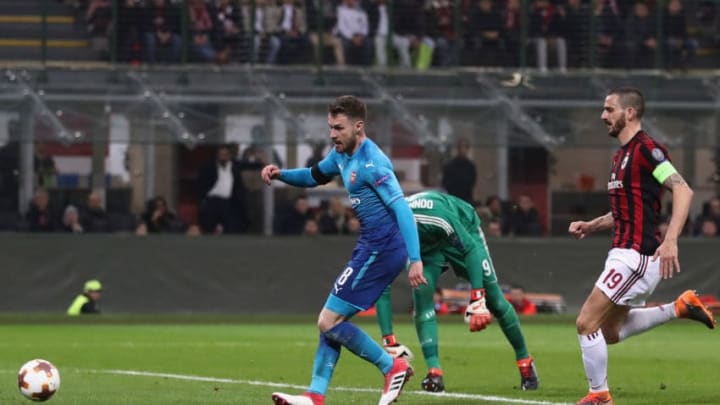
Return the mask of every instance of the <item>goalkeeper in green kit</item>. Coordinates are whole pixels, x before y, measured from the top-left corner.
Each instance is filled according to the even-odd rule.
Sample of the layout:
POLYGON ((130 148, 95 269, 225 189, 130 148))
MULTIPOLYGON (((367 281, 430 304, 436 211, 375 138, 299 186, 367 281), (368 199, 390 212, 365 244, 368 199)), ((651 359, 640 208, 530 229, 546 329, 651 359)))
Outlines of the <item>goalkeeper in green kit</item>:
MULTIPOLYGON (((526 347, 518 317, 513 307, 505 298, 498 283, 483 232, 480 227, 480 220, 472 206, 461 199, 436 191, 415 194, 407 198, 418 228, 424 272, 427 284, 419 286, 413 290, 414 322, 426 364, 429 370, 421 385, 423 390, 431 392, 444 392, 443 372, 439 363, 438 344, 438 330, 433 297, 437 284, 446 263, 450 263, 456 275, 468 281, 471 285, 470 302, 465 313, 465 320, 469 325, 470 332, 482 331, 490 323, 493 315, 497 320, 503 332, 514 350, 521 377, 521 389, 526 390, 538 389, 538 379, 533 360, 526 347)), ((395 357, 412 356, 408 348, 398 342, 392 330, 392 319, 390 286, 376 303, 377 316, 386 350, 395 357)))

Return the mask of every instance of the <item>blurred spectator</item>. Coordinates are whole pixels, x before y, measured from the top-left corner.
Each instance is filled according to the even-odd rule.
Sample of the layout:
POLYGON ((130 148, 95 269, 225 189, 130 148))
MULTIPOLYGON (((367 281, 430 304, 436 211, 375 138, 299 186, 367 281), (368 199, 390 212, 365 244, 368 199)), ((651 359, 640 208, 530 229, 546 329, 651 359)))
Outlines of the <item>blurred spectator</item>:
POLYGON ((573 67, 584 67, 589 66, 589 38, 591 23, 591 10, 589 4, 585 4, 580 0, 567 0, 567 6, 559 6, 564 14, 564 23, 561 28, 567 43, 568 53, 568 66, 573 67))
POLYGON ((369 36, 372 38, 375 52, 375 61, 379 67, 386 67, 388 63, 388 54, 387 56, 390 24, 390 13, 387 0, 366 0, 361 6, 366 10, 368 17, 370 31, 369 36))
POLYGON ((521 195, 518 199, 517 205, 510 215, 509 222, 509 233, 515 236, 541 236, 543 232, 543 228, 541 223, 539 214, 531 198, 526 195, 521 195))
POLYGON ((490 208, 482 205, 481 203, 477 202, 475 208, 477 214, 481 221, 481 226, 483 231, 486 235, 493 236, 501 236, 502 232, 500 226, 499 221, 495 220, 494 215, 490 208))
POLYGON ((537 63, 538 69, 542 72, 548 71, 548 63, 547 50, 549 45, 555 48, 557 57, 557 64, 558 68, 561 72, 565 72, 567 67, 567 48, 562 29, 565 16, 562 8, 558 8, 548 0, 534 0, 530 13, 529 20, 529 36, 535 45, 537 63))
POLYGON ((141 223, 135 232, 139 235, 145 235, 149 233, 175 233, 183 231, 184 226, 174 213, 169 210, 167 202, 165 198, 161 196, 157 196, 147 202, 145 211, 141 217, 141 223))
POLYGON ((324 49, 319 49, 321 39, 324 47, 332 47, 335 63, 339 66, 345 66, 345 55, 342 42, 339 37, 332 34, 332 32, 337 23, 336 8, 331 1, 323 0, 311 0, 306 2, 307 8, 307 24, 311 42, 315 50, 317 56, 324 64, 324 49))
POLYGON ((305 163, 305 167, 311 167, 320 162, 324 158, 327 145, 324 141, 315 141, 312 146, 312 155, 307 159, 305 163))
POLYGON ((348 232, 347 225, 349 217, 347 210, 342 201, 339 197, 333 197, 328 200, 327 205, 324 210, 322 210, 318 218, 319 231, 323 234, 347 234, 348 232))
POLYGON ((473 203, 473 190, 475 185, 477 173, 475 164, 472 160, 468 158, 469 144, 467 140, 460 138, 456 143, 456 156, 444 165, 442 176, 442 186, 448 193, 462 199, 471 204, 473 203))
POLYGON ((432 0, 428 2, 425 10, 426 36, 432 40, 433 48, 433 60, 435 66, 445 67, 457 64, 455 49, 457 38, 455 30, 455 18, 454 20, 455 8, 454 1, 446 0, 432 0))
POLYGON ((467 62, 472 65, 502 65, 504 57, 503 53, 505 48, 503 38, 503 19, 499 10, 495 8, 492 0, 478 0, 471 5, 469 23, 467 27, 467 62))
POLYGON ((212 5, 213 31, 213 41, 217 47, 217 63, 228 63, 232 58, 233 52, 237 51, 241 44, 243 39, 242 31, 243 23, 243 14, 236 1, 230 0, 215 0, 212 5))
POLYGON ((188 236, 200 236, 202 235, 202 231, 200 227, 195 224, 193 224, 189 226, 188 227, 185 234, 188 236))
POLYGON ((214 31, 213 20, 208 9, 208 7, 204 0, 189 0, 188 7, 192 39, 191 40, 192 60, 199 62, 217 62, 217 53, 211 40, 211 35, 214 31))
POLYGON ((490 236, 495 237, 499 237, 503 235, 502 230, 502 226, 499 220, 492 220, 488 222, 487 227, 487 235, 490 236))
POLYGON ((64 232, 69 233, 83 233, 84 231, 83 227, 80 222, 80 218, 78 210, 74 205, 68 205, 65 209, 62 218, 60 230, 64 232))
POLYGON ((272 148, 272 159, 270 159, 268 152, 268 147, 265 146, 266 139, 265 128, 261 125, 257 125, 252 128, 251 133, 252 143, 243 150, 240 160, 244 166, 261 168, 265 165, 271 163, 276 165, 281 169, 283 166, 283 162, 279 154, 275 148, 272 148))
POLYGON ((369 33, 369 23, 367 13, 359 5, 357 0, 343 0, 341 4, 337 7, 337 24, 335 30, 336 34, 342 42, 346 60, 349 64, 364 65, 370 65, 372 60, 372 44, 368 37, 369 33))
POLYGON ((46 190, 42 189, 38 189, 35 193, 29 209, 25 217, 30 232, 52 232, 58 227, 49 207, 49 196, 46 190))
POLYGON ((593 14, 598 25, 595 39, 601 60, 598 65, 605 67, 619 67, 619 62, 624 57, 623 45, 624 37, 624 27, 620 10, 616 0, 596 0, 593 14))
POLYGON ((302 234, 305 235, 316 235, 320 234, 318 222, 314 219, 310 218, 305 221, 303 230, 302 234))
POLYGON ((143 43, 145 42, 144 33, 146 26, 143 20, 145 17, 145 11, 140 0, 126 0, 120 5, 118 10, 117 23, 118 58, 122 62, 128 62, 136 65, 140 63, 143 58, 142 53, 143 43))
POLYGON ((255 14, 254 18, 250 15, 252 11, 251 5, 247 4, 243 5, 243 19, 246 33, 253 32, 253 40, 251 61, 254 63, 261 61, 261 54, 265 55, 263 62, 267 64, 272 64, 276 63, 279 50, 281 45, 280 40, 277 36, 271 35, 276 29, 276 15, 277 7, 269 5, 270 0, 256 0, 255 5, 255 14), (254 26, 250 30, 250 24, 254 20, 254 26))
POLYGON ((280 10, 276 34, 279 38, 281 44, 278 62, 283 64, 304 63, 308 61, 307 57, 311 45, 307 35, 307 31, 305 11, 295 0, 282 0, 282 6, 280 10))
POLYGON ((503 40, 506 51, 510 57, 509 62, 510 66, 519 66, 519 60, 522 38, 522 21, 520 0, 507 0, 505 8, 502 12, 503 32, 503 40))
POLYGON ((435 291, 433 296, 435 313, 438 315, 445 315, 449 313, 449 308, 448 304, 444 302, 443 298, 442 289, 438 287, 435 291))
MULTIPOLYGON (((487 199, 485 204, 489 210, 491 216, 489 220, 491 224, 496 223, 500 229, 499 230, 500 234, 506 234, 508 231, 508 222, 507 213, 505 209, 505 205, 499 197, 495 195, 490 195, 487 199)), ((489 229, 492 226, 488 225, 489 229)))
POLYGON ((201 168, 198 177, 198 186, 201 203, 199 215, 200 226, 203 232, 218 234, 243 232, 247 224, 245 206, 245 189, 240 170, 240 164, 233 160, 230 147, 226 145, 221 145, 216 152, 216 157, 201 168))
POLYGON ((312 219, 309 205, 306 197, 301 195, 295 198, 291 206, 287 207, 277 215, 277 221, 275 229, 277 234, 286 235, 299 235, 303 233, 305 229, 305 224, 308 219, 312 219))
POLYGON ((92 46, 93 50, 105 53, 108 51, 108 39, 112 22, 112 4, 111 0, 90 0, 86 11, 85 18, 88 32, 91 36, 92 40, 92 46))
POLYGON ((697 236, 702 237, 714 237, 718 236, 718 227, 716 223, 713 219, 709 218, 704 218, 700 221, 699 228, 700 230, 697 236))
POLYGON ((630 69, 637 68, 651 68, 654 64, 654 59, 658 44, 657 45, 656 29, 657 23, 655 18, 651 14, 648 5, 641 1, 635 3, 632 13, 626 21, 626 58, 628 64, 626 67, 630 69))
POLYGON ((411 50, 417 50, 417 63, 419 66, 431 63, 434 44, 430 38, 425 36, 425 20, 421 2, 414 0, 394 0, 392 4, 392 16, 391 14, 393 36, 392 43, 398 54, 400 65, 407 68, 412 67, 411 50))
POLYGON ((533 315, 537 314, 537 310, 536 305, 525 296, 525 292, 523 288, 519 286, 512 286, 509 292, 506 296, 507 300, 511 303, 518 315, 533 315))
POLYGON ((46 145, 42 143, 37 143, 34 148, 34 170, 37 181, 36 182, 37 186, 42 187, 54 187, 56 184, 56 177, 58 173, 53 157, 48 154, 46 145))
POLYGON ((181 46, 181 41, 179 36, 180 30, 180 11, 166 0, 151 0, 152 2, 146 5, 145 14, 145 27, 144 31, 146 60, 148 63, 163 62, 175 62, 179 61, 181 46))
POLYGON ((73 301, 67 310, 67 314, 71 316, 78 316, 82 314, 99 314, 100 310, 99 301, 101 297, 102 286, 99 280, 89 280, 84 284, 83 293, 77 296, 73 301))
POLYGON ((669 68, 677 67, 686 68, 694 57, 699 46, 698 41, 689 37, 684 9, 680 0, 670 0, 667 4, 664 15, 665 45, 667 53, 666 61, 669 68))
POLYGON ((694 236, 699 236, 704 233, 702 230, 704 221, 711 221, 715 223, 715 228, 720 230, 720 197, 714 197, 710 199, 710 200, 703 204, 702 212, 696 217, 693 232, 694 236))
POLYGON ((85 232, 110 232, 110 228, 108 216, 103 206, 102 197, 99 192, 91 192, 88 196, 86 206, 80 213, 80 221, 85 232))

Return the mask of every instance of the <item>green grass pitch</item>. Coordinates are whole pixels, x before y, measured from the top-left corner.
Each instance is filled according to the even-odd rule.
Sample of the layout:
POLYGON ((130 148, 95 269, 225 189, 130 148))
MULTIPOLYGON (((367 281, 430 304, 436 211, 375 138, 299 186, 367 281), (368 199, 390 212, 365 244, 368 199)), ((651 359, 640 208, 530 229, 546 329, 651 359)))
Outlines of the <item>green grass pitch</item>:
MULTIPOLYGON (((60 391, 49 402, 56 405, 71 404, 271 404, 270 395, 275 390, 298 394, 308 384, 317 338, 314 316, 294 317, 152 316, 108 316, 69 320, 60 315, 1 315, 0 320, 0 404, 29 404, 18 392, 16 372, 26 360, 44 357, 60 369, 62 381, 60 391)), ((409 317, 400 315, 396 321, 396 335, 414 351, 416 375, 409 383, 398 404, 550 404, 572 403, 585 394, 586 387, 573 320, 569 317, 539 317, 522 319, 526 339, 536 361, 542 387, 537 392, 523 392, 517 389, 519 378, 511 348, 495 323, 486 331, 470 334, 459 316, 443 317, 440 324, 441 354, 448 396, 435 396, 420 392, 419 383, 426 371, 409 317)), ((610 382, 616 404, 641 405, 720 404, 720 356, 718 332, 688 321, 676 321, 610 348, 610 382)), ((383 379, 374 367, 344 351, 341 357, 326 400, 326 405, 377 404, 383 379)), ((359 319, 358 323, 376 339, 380 336, 374 319, 359 319)))

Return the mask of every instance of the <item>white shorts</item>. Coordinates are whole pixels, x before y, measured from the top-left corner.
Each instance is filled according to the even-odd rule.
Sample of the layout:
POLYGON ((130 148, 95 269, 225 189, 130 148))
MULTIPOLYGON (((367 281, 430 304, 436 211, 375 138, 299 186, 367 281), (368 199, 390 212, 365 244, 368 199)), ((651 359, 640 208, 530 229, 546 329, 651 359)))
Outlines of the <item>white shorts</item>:
POLYGON ((660 282, 660 260, 652 261, 652 256, 645 256, 636 251, 631 249, 614 248, 609 251, 605 264, 604 270, 595 284, 611 301, 618 305, 631 306, 644 306, 646 300, 652 293, 660 282))

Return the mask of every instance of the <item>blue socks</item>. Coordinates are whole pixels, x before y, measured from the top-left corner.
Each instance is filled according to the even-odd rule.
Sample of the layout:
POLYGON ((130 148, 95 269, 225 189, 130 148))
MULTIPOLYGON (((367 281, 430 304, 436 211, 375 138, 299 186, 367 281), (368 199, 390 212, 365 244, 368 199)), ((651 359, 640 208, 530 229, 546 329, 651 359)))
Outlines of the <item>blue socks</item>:
POLYGON ((341 345, 363 359, 374 364, 384 375, 391 370, 393 363, 393 358, 377 343, 366 333, 361 329, 349 322, 343 321, 325 333, 320 335, 320 340, 314 361, 312 381, 308 391, 325 395, 340 353, 341 345))
POLYGON ((314 393, 325 395, 341 351, 341 346, 339 343, 329 340, 325 335, 321 333, 317 350, 313 366, 313 371, 311 383, 308 391, 314 393))

